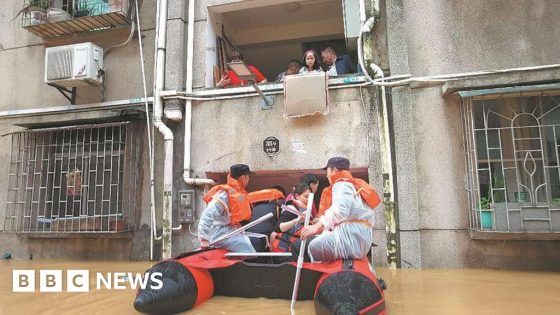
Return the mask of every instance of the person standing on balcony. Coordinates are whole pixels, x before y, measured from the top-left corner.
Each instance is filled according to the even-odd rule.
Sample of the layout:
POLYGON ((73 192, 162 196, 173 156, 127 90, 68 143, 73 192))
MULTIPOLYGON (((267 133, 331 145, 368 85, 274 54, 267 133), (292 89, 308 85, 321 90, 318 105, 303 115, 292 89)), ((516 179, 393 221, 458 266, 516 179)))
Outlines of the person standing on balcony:
POLYGON ((286 75, 291 75, 298 74, 299 70, 301 69, 302 65, 300 61, 296 59, 292 59, 289 63, 285 71, 281 72, 277 77, 275 81, 278 82, 284 82, 284 79, 286 75))
MULTIPOLYGON (((246 85, 250 82, 242 80, 236 75, 234 71, 228 69, 217 84, 217 87, 237 86, 246 85)), ((266 77, 253 65, 247 65, 247 68, 254 74, 256 79, 256 83, 266 83, 267 81, 266 77)), ((237 50, 232 52, 231 59, 232 62, 237 61, 243 61, 244 58, 242 53, 237 50)))
MULTIPOLYGON (((341 259, 359 259, 365 257, 373 241, 374 208, 380 203, 380 199, 376 192, 365 181, 353 177, 349 170, 349 160, 342 157, 334 157, 329 159, 325 168, 331 186, 322 192, 328 206, 324 213, 319 213, 320 217, 317 223, 303 228, 301 232, 301 239, 309 239, 306 255, 308 260, 315 261, 331 261, 341 259)), ((302 242, 298 240, 292 246, 294 253, 298 253, 302 242)))
MULTIPOLYGON (((251 207, 246 188, 249 182, 251 172, 249 166, 242 164, 235 164, 230 167, 230 172, 227 177, 227 184, 214 186, 203 198, 207 206, 203 212, 200 219, 198 229, 198 234, 202 250, 205 249, 215 240, 222 236, 235 230, 240 227, 242 221, 247 221, 251 219, 251 207)), ((217 248, 223 248, 235 252, 256 252, 248 236, 243 233, 240 233, 212 245, 217 248)))
POLYGON ((349 55, 338 56, 334 48, 329 46, 322 50, 321 54, 323 62, 327 67, 328 65, 327 72, 328 76, 336 76, 344 74, 352 73, 356 73, 356 67, 349 55))
POLYGON ((303 74, 315 72, 323 72, 323 70, 320 65, 319 57, 316 51, 312 50, 309 50, 304 53, 303 64, 305 65, 300 69, 299 74, 303 74))

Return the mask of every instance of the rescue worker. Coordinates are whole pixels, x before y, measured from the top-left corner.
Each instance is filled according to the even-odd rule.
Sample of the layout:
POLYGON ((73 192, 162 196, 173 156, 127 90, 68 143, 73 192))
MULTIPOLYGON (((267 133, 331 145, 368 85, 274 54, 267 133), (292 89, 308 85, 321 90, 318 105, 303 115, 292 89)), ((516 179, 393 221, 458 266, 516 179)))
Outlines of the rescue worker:
POLYGON ((249 193, 248 197, 252 207, 251 222, 252 222, 272 212, 272 217, 246 230, 246 235, 249 236, 254 248, 258 252, 263 252, 270 248, 270 236, 278 224, 278 219, 280 211, 280 205, 284 202, 285 196, 285 192, 283 188, 279 186, 274 186, 274 187, 249 193))
MULTIPOLYGON (((249 182, 249 175, 253 174, 248 166, 244 164, 235 164, 230 167, 230 172, 227 177, 227 184, 214 186, 203 198, 207 206, 203 212, 200 219, 198 229, 198 234, 202 249, 208 248, 210 243, 222 236, 235 230, 241 226, 241 222, 251 219, 251 209, 246 188, 249 182)), ((212 245, 217 248, 223 248, 233 252, 255 252, 250 240, 244 233, 240 233, 212 245)))
MULTIPOLYGON (((353 177, 349 170, 349 160, 342 157, 334 157, 329 159, 325 168, 329 182, 331 186, 323 191, 323 202, 327 207, 317 223, 303 228, 301 232, 301 238, 306 239, 310 238, 306 252, 310 261, 329 261, 352 258, 359 259, 365 257, 373 241, 373 234, 372 229, 374 222, 374 214, 373 209, 380 203, 380 199, 376 192, 365 181, 353 177)), ((299 253, 300 242, 296 242, 292 247, 299 253)))

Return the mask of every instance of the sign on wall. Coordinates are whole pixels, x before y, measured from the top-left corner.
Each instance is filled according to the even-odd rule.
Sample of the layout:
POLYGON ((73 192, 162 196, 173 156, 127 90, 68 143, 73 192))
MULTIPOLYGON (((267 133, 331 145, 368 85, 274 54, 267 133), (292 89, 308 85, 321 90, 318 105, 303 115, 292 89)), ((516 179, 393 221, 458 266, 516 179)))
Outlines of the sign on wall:
POLYGON ((263 150, 265 154, 269 156, 273 156, 277 154, 279 151, 279 141, 277 138, 273 137, 267 137, 263 142, 263 150))

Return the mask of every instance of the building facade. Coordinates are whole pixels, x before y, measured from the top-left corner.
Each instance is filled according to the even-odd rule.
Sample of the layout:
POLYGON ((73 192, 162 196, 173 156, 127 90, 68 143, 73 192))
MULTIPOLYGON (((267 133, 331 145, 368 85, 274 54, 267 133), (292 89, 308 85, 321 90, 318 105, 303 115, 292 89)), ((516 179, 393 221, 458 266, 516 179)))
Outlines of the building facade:
MULTIPOLYGON (((353 174, 369 181, 382 195, 384 191, 384 160, 392 166, 394 213, 381 206, 376 210, 374 264, 386 266, 388 256, 396 258, 397 265, 404 268, 480 267, 517 269, 558 270, 560 241, 560 167, 560 98, 557 84, 560 79, 558 29, 554 14, 560 7, 555 1, 524 1, 508 6, 499 1, 481 1, 467 4, 443 1, 365 1, 366 20, 376 16, 373 31, 363 34, 363 57, 368 76, 376 74, 369 65, 377 64, 389 79, 371 83, 364 73, 328 78, 328 106, 322 114, 286 118, 288 94, 319 95, 302 87, 285 91, 282 82, 273 82, 291 59, 301 59, 304 51, 330 46, 359 60, 360 7, 357 1, 209 0, 190 3, 185 0, 167 0, 166 34, 159 27, 156 1, 141 1, 138 20, 134 2, 89 0, 83 2, 51 1, 44 14, 26 10, 0 31, 0 61, 6 72, 1 79, 0 108, 1 154, 6 163, 1 164, 0 222, 3 229, 0 248, 18 258, 144 259, 161 257, 162 235, 171 229, 171 255, 197 248, 197 219, 204 208, 202 197, 208 186, 191 184, 210 179, 222 183, 231 163, 246 163, 256 172, 250 181, 249 191, 279 185, 289 190, 305 172, 320 175, 322 188, 328 184, 322 168, 329 157, 338 155, 350 158, 353 174), (103 50, 102 84, 88 84, 66 92, 68 99, 54 86, 45 84, 45 72, 53 71, 45 60, 46 48, 91 41, 103 50), (259 68, 270 82, 259 86, 273 101, 270 109, 252 87, 214 88, 234 48, 244 53, 244 61, 259 68), (153 121, 154 69, 158 53, 166 55, 162 97, 163 121, 173 134, 173 141, 146 124, 153 121), (383 99, 387 99, 390 152, 383 150, 383 99), (154 199, 151 195, 150 148, 153 144, 154 199), (156 49, 158 34, 166 35, 166 47, 156 49), (171 209, 172 221, 161 220, 166 209, 171 209), (70 14, 57 20, 55 8, 70 14), (274 139, 272 151, 267 151, 267 141, 274 139), (173 150, 172 161, 167 156, 171 142, 173 150), (88 14, 78 15, 85 8, 88 14)), ((11 19, 22 9, 21 1, 10 1, 5 16, 11 19)))

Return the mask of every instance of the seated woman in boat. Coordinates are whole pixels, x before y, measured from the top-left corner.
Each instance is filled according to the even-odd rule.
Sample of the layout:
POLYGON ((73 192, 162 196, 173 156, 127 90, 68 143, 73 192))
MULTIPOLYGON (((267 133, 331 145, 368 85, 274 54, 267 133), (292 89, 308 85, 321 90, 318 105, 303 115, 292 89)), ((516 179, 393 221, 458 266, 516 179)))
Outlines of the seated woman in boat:
POLYGON ((306 183, 300 183, 295 186, 294 195, 294 199, 287 202, 286 206, 294 210, 293 212, 283 209, 279 217, 279 222, 274 233, 271 237, 271 246, 273 252, 291 252, 291 245, 299 236, 300 231, 304 224, 306 207, 307 207, 308 197, 311 192, 310 186, 306 183), (299 213, 299 215, 295 214, 294 212, 299 213))

